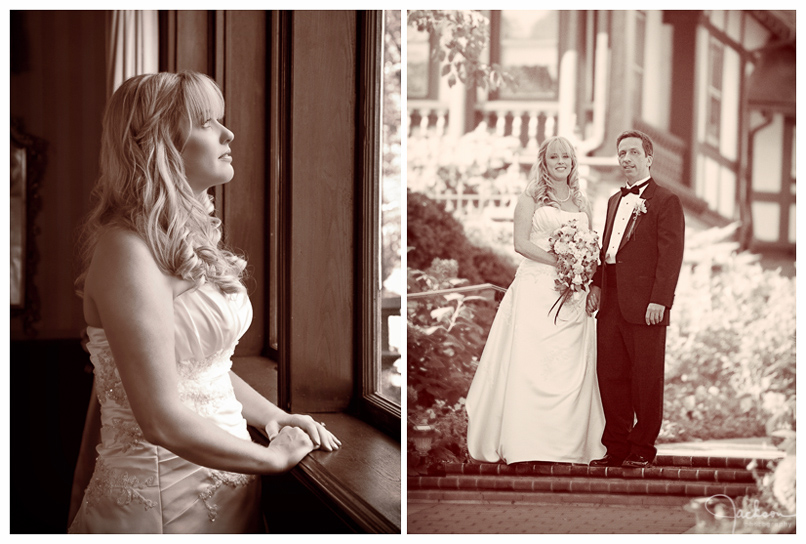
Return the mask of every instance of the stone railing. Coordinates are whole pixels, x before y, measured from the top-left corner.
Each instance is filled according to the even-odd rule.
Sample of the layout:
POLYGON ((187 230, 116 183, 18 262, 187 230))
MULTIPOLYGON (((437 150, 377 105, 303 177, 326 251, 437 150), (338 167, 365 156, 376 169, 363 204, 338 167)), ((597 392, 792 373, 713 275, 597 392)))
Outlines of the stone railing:
POLYGON ((526 155, 536 152, 540 143, 547 138, 556 135, 557 126, 558 102, 531 102, 495 101, 480 105, 475 109, 475 125, 483 124, 490 128, 498 136, 502 137, 509 136, 520 140, 522 148, 527 151, 526 155))
MULTIPOLYGON (((477 105, 474 114, 474 126, 484 128, 498 136, 505 137, 513 137, 520 141, 522 149, 536 152, 539 145, 545 138, 556 135, 558 108, 558 102, 543 102, 495 101, 477 105)), ((449 121, 449 107, 446 103, 434 100, 413 100, 408 103, 407 132, 408 137, 439 137, 445 134, 449 121)))

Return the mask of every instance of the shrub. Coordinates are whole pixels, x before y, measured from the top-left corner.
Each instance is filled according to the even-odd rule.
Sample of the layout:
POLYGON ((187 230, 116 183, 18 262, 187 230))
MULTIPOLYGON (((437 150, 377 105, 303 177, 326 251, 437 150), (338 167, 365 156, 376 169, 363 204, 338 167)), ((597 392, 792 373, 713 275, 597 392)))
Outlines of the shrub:
POLYGON ((408 266, 416 270, 423 270, 429 267, 434 259, 450 259, 456 261, 458 268, 456 277, 468 280, 470 284, 490 283, 507 288, 514 278, 516 268, 514 264, 491 249, 479 247, 469 242, 461 224, 439 204, 426 196, 409 190, 407 194, 407 222, 408 266))
MULTIPOLYGON (((690 235, 667 338, 664 420, 658 443, 768 435, 779 429, 795 430, 795 280, 774 271, 764 271, 753 255, 735 253, 736 245, 722 241, 733 232, 729 229, 690 235)), ((409 424, 428 424, 437 430, 430 454, 431 461, 467 461, 465 399, 497 307, 492 301, 458 295, 450 295, 408 300, 407 327, 409 424)), ((427 264, 425 272, 409 268, 409 294, 464 284, 457 261, 437 259, 427 264)))
MULTIPOLYGON (((495 313, 496 302, 478 294, 467 295, 454 293, 407 300, 407 361, 409 441, 413 441, 412 425, 431 425, 436 438, 429 453, 430 461, 467 461, 466 437, 467 431, 467 420, 464 403, 495 313)), ((408 270, 408 294, 453 287, 467 282, 455 278, 458 267, 455 261, 435 259, 427 271, 408 270)))
POLYGON ((691 236, 687 243, 687 255, 694 255, 684 264, 668 333, 666 363, 665 414, 659 442, 682 441, 767 435, 779 428, 794 428, 795 388, 795 280, 783 276, 776 271, 763 270, 755 255, 734 253, 735 245, 719 240, 733 231, 728 229, 691 236))

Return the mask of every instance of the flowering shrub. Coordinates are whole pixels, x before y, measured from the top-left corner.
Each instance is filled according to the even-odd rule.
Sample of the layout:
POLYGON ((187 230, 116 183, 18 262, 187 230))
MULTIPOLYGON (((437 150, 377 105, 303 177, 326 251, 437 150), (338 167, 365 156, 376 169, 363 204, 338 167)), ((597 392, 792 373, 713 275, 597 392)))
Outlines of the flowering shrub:
MULTIPOLYGON (((466 436, 467 432, 467 420, 464 403, 492 322, 497 304, 489 298, 475 293, 470 296, 456 293, 407 300, 407 359, 409 444, 412 451, 414 437, 413 426, 432 426, 434 439, 429 454, 429 462, 467 460, 466 436)), ((408 270, 408 294, 460 286, 466 281, 456 279, 457 265, 456 261, 435 259, 426 271, 408 270)))
MULTIPOLYGON (((715 229, 687 236, 686 253, 667 336, 664 421, 658 443, 696 440, 764 436, 781 429, 795 429, 795 280, 761 267, 756 256, 736 253, 736 245, 723 240, 733 231, 715 229)), ((428 424, 436 430, 429 457, 433 460, 467 461, 466 440, 466 414, 463 405, 497 307, 492 301, 454 294, 408 301, 408 393, 410 425, 428 424)), ((409 269, 409 294, 460 285, 458 264, 450 260, 437 260, 424 271, 409 269)))
POLYGON ((764 270, 753 255, 735 254, 735 246, 719 239, 732 233, 731 229, 720 232, 716 230, 689 237, 686 248, 686 258, 679 282, 667 337, 665 401, 664 420, 659 442, 675 442, 704 439, 764 436, 777 429, 795 429, 795 279, 782 276, 778 271, 764 270))
MULTIPOLYGON (((518 195, 526 188, 528 171, 531 166, 531 158, 525 164, 521 164, 522 145, 519 138, 510 136, 504 137, 489 131, 484 121, 474 131, 466 133, 458 138, 427 133, 421 135, 415 128, 407 141, 408 154, 407 163, 407 186, 415 191, 429 194, 458 193, 490 197, 495 205, 507 204, 514 195, 518 195)), ((537 149, 533 149, 535 160, 537 155, 537 149)))

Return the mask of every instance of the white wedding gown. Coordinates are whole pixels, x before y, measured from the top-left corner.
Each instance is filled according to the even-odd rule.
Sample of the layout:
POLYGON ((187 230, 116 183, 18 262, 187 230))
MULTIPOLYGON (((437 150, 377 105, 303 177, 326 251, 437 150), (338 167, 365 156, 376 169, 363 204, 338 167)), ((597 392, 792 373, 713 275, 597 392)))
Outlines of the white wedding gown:
MULTIPOLYGON (((197 465, 145 440, 132 412, 103 329, 88 327, 89 348, 96 378, 96 390, 101 409, 101 437, 95 469, 78 512, 69 530, 73 533, 239 533, 260 531, 260 479, 255 476, 210 469, 197 465)), ((238 437, 250 440, 241 405, 235 397, 229 373, 232 364, 230 359, 237 341, 250 326, 253 308, 246 294, 224 295, 213 285, 207 284, 196 290, 185 292, 174 299, 176 365, 180 380, 177 393, 186 406, 238 437)))
MULTIPOLYGON (((479 461, 512 463, 527 461, 586 463, 605 454, 601 439, 604 421, 596 374, 595 320, 585 312, 586 292, 578 293, 564 304, 555 325, 554 316, 557 309, 549 310, 561 294, 555 289, 556 270, 554 266, 524 259, 499 307, 466 400, 468 419, 468 448, 471 457, 479 461)), ((549 249, 548 238, 553 231, 569 220, 576 219, 583 228, 587 228, 587 215, 544 206, 537 209, 533 217, 530 241, 545 250, 549 249)))

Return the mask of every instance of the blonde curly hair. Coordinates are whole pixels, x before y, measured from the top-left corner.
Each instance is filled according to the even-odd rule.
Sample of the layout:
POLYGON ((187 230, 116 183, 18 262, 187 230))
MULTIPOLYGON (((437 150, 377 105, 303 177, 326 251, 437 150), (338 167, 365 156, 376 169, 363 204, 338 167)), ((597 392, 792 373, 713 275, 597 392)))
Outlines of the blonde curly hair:
POLYGON ((571 168, 567 180, 571 195, 571 200, 580 210, 585 212, 590 217, 590 203, 580 188, 578 173, 578 163, 573 145, 568 139, 560 136, 556 136, 545 139, 539 148, 537 160, 530 172, 525 193, 529 196, 540 206, 549 206, 561 208, 546 163, 546 155, 551 152, 567 152, 571 159, 571 168))
POLYGON ((75 283, 78 295, 82 296, 88 267, 101 234, 109 228, 121 228, 135 232, 146 242, 158 266, 163 272, 193 283, 196 288, 207 282, 213 283, 224 293, 231 294, 245 290, 241 280, 247 262, 221 245, 221 220, 211 215, 214 209, 210 195, 195 195, 188 182, 181 153, 193 127, 211 119, 221 119, 224 113, 224 97, 213 80, 200 73, 185 71, 178 73, 163 73, 139 75, 126 80, 111 97, 104 116, 99 178, 92 192, 94 205, 82 228, 79 244, 81 271, 75 283))

